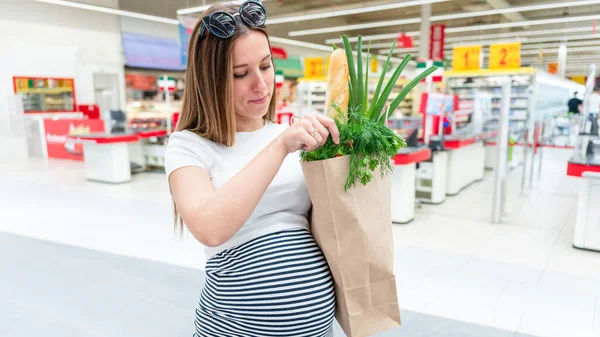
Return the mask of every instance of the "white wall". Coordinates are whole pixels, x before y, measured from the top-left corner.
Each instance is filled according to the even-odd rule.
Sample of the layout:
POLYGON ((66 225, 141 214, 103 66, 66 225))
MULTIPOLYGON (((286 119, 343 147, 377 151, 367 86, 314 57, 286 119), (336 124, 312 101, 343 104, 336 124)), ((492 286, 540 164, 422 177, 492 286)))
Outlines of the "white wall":
MULTIPOLYGON (((25 140, 23 136, 15 135, 9 132, 8 97, 14 95, 12 77, 17 76, 61 77, 74 78, 77 104, 94 104, 95 100, 93 76, 95 72, 116 73, 120 81, 120 104, 125 107, 124 65, 120 34, 120 23, 117 16, 37 2, 32 0, 0 0, 0 157, 26 157, 25 140)), ((118 7, 118 0, 83 0, 82 2, 109 7, 118 7)))
MULTIPOLYGON (((0 70, 0 116, 6 109, 6 97, 13 94, 12 76, 69 77, 75 79, 77 104, 95 103, 93 76, 94 72, 105 72, 117 74, 120 79, 121 105, 125 106, 124 62, 120 34, 120 22, 117 16, 84 10, 42 3, 31 0, 0 0, 0 7, 0 70)), ((118 0, 87 0, 86 3, 95 3, 103 6, 114 7, 118 6, 118 0)))
POLYGON ((127 32, 158 37, 173 39, 179 41, 179 29, 177 25, 174 25, 163 23, 137 19, 128 17, 120 17, 121 31, 127 32))

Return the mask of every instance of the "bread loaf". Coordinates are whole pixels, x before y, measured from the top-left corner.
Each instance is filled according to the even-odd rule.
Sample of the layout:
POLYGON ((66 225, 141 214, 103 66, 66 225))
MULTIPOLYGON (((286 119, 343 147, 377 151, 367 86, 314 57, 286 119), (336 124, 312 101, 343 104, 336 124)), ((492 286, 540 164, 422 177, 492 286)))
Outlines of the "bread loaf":
POLYGON ((338 112, 333 105, 334 102, 340 109, 342 113, 340 117, 340 121, 345 121, 350 96, 349 83, 349 73, 347 59, 344 50, 340 49, 337 49, 331 53, 327 75, 326 102, 325 115, 332 118, 338 117, 338 112))

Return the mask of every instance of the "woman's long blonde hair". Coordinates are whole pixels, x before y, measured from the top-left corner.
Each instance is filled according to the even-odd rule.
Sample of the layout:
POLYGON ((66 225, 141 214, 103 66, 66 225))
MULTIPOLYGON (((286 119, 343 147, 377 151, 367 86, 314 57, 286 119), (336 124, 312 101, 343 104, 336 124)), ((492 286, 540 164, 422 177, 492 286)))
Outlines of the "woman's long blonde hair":
MULTIPOLYGON (((224 39, 216 37, 205 28, 204 36, 200 36, 201 24, 203 18, 213 12, 218 11, 227 11, 233 15, 239 11, 239 5, 229 4, 215 4, 205 11, 194 27, 190 40, 183 98, 182 110, 175 130, 180 131, 187 130, 212 141, 229 147, 233 145, 236 131, 235 113, 233 99, 233 63, 232 59, 234 45, 237 39, 253 30, 261 32, 268 38, 268 33, 266 27, 250 27, 241 22, 240 17, 236 16, 236 30, 232 38, 224 39)), ((268 111, 264 118, 272 122, 275 117, 275 95, 272 95, 268 111)), ((173 199, 175 229, 181 231, 183 227, 183 222, 173 199)))

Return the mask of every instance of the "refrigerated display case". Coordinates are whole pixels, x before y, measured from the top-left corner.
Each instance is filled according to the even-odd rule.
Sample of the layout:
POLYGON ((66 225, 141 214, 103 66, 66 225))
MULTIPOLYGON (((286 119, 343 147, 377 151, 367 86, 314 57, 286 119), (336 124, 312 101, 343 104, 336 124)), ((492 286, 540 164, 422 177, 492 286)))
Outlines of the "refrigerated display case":
POLYGON ((300 116, 315 113, 323 114, 325 110, 325 104, 326 84, 327 86, 326 78, 313 78, 309 79, 305 78, 298 79, 297 92, 297 100, 296 104, 299 117, 300 116))
MULTIPOLYGON (((581 90, 581 85, 548 73, 542 70, 530 67, 501 70, 492 70, 488 69, 463 71, 447 71, 445 75, 449 91, 460 96, 461 105, 474 99, 476 93, 487 93, 492 97, 491 115, 484 123, 484 129, 493 130, 497 128, 499 122, 502 85, 505 76, 510 76, 511 82, 510 119, 509 123, 510 131, 510 138, 517 139, 524 135, 524 130, 534 130, 536 123, 549 117, 553 118, 568 114, 567 103, 574 91, 581 90)), ((523 146, 515 146, 512 153, 510 165, 513 169, 521 165, 524 154, 523 146)), ((493 151, 495 146, 494 140, 490 140, 491 146, 486 146, 486 150, 493 151)), ((533 141, 533 133, 527 137, 530 145, 533 141)), ((492 168, 490 163, 485 167, 492 168)), ((493 154, 486 156, 492 158, 493 154)))
POLYGON ((66 112, 76 112, 76 99, 74 82, 73 78, 28 77, 13 77, 13 81, 14 93, 22 96, 24 113, 43 113, 66 112))
MULTIPOLYGON (((297 106, 299 114, 302 115, 313 113, 324 113, 325 105, 325 99, 327 80, 324 76, 323 78, 299 78, 297 88, 297 106)), ((410 116, 418 116, 418 109, 415 109, 414 98, 417 92, 421 92, 415 87, 399 105, 395 112, 391 113, 389 117, 397 119, 410 116)), ((406 79, 402 78, 397 81, 388 98, 384 108, 387 109, 388 105, 393 101, 403 88, 403 87, 410 82, 406 79)), ((369 100, 373 97, 379 78, 378 74, 374 73, 369 75, 369 86, 368 90, 369 100)))

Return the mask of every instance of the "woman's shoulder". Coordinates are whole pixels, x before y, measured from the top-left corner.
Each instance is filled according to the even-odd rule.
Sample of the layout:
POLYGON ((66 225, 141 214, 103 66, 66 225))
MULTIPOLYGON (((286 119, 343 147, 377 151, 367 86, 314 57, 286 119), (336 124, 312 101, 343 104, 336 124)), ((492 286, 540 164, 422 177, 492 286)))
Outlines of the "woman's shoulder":
POLYGON ((198 166, 208 170, 210 169, 217 155, 215 150, 218 145, 210 140, 188 130, 174 132, 169 136, 166 147, 165 156, 165 167, 167 174, 183 166, 198 166))
POLYGON ((188 130, 174 131, 169 137, 167 146, 178 145, 187 145, 195 147, 200 146, 216 147, 218 144, 192 131, 188 130))
POLYGON ((175 154, 184 154, 196 156, 204 158, 215 156, 221 146, 213 141, 199 135, 192 131, 186 130, 173 132, 169 137, 166 146, 166 156, 172 156, 175 154))

